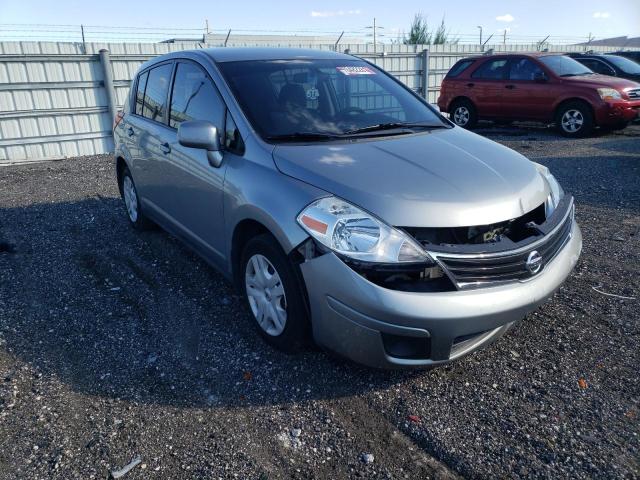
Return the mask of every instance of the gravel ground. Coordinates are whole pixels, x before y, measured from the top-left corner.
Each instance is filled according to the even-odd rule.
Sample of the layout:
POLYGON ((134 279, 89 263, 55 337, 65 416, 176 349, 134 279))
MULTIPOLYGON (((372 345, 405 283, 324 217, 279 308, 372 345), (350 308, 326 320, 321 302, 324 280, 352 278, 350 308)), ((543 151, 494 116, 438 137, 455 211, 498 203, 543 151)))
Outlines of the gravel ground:
POLYGON ((430 371, 382 373, 339 360, 317 350, 290 357, 268 348, 256 335, 246 309, 223 278, 170 236, 160 231, 138 233, 129 227, 117 193, 111 158, 104 156, 0 168, 0 478, 103 478, 140 456, 141 461, 123 478, 490 478, 640 478, 639 448, 640 192, 640 126, 623 132, 570 141, 542 128, 516 127, 478 131, 550 167, 578 203, 577 217, 584 234, 584 254, 573 275, 551 301, 527 318, 499 342, 452 365, 430 371))

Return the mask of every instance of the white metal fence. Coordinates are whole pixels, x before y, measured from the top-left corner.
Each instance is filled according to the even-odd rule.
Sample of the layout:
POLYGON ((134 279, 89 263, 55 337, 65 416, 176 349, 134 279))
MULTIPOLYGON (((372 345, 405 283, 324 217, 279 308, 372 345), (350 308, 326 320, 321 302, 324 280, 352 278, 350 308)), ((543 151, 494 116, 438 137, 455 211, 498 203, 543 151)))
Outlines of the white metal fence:
MULTIPOLYGON (((0 164, 61 158, 111 152, 113 148, 112 134, 113 110, 123 104, 129 84, 140 64, 157 55, 178 50, 221 46, 216 44, 188 43, 107 43, 19 42, 0 42, 0 164), (98 54, 103 48, 110 52, 108 63, 98 54), (114 98, 111 106, 109 84, 113 85, 114 98)), ((441 81, 448 70, 456 61, 469 55, 481 53, 477 45, 378 45, 375 51, 373 45, 348 45, 340 44, 339 48, 375 63, 395 76, 406 85, 425 97, 432 103, 436 103, 441 81)), ((486 45, 485 50, 492 48, 496 51, 535 51, 541 47, 537 44, 500 45, 486 45)), ((278 44, 279 47, 302 47, 331 50, 335 45, 278 44)), ((545 46, 550 51, 583 51, 583 46, 545 46)), ((598 51, 609 51, 613 48, 597 47, 598 51)), ((228 46, 253 46, 246 44, 236 45, 229 42, 228 46)))

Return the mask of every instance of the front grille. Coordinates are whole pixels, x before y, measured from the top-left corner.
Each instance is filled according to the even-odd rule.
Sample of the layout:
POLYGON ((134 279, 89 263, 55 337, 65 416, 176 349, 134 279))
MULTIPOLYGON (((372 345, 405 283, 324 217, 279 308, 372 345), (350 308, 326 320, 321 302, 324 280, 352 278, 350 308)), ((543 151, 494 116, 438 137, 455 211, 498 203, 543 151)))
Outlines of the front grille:
POLYGON ((630 99, 635 99, 640 98, 640 88, 636 89, 634 89, 627 91, 627 95, 628 95, 630 99))
POLYGON ((516 250, 489 254, 453 254, 442 252, 429 252, 442 266, 445 271, 459 289, 471 288, 488 284, 524 280, 542 271, 553 259, 568 241, 571 235, 574 215, 574 205, 571 204, 565 216, 554 229, 542 238, 516 250), (542 258, 540 269, 533 274, 527 267, 527 262, 530 255, 534 250, 538 252, 542 258))

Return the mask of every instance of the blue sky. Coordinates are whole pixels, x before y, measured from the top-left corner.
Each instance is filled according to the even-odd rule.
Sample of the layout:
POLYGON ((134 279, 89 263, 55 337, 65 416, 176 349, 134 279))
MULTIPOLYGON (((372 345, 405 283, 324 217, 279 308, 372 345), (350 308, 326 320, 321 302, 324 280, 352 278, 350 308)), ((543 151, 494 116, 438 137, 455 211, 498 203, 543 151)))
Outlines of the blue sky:
POLYGON ((93 3, 87 0, 0 0, 0 23, 55 24, 190 28, 204 26, 205 17, 213 29, 281 30, 358 31, 371 24, 374 15, 388 36, 395 36, 397 30, 406 30, 415 12, 420 12, 426 15, 431 23, 437 24, 444 15, 447 25, 454 34, 478 34, 478 24, 483 26, 485 36, 508 29, 508 36, 544 36, 548 34, 568 37, 587 36, 590 32, 598 38, 621 35, 640 36, 640 0, 524 0, 520 1, 492 0, 415 1, 347 0, 316 0, 312 1, 290 0, 272 1, 246 0, 236 2, 213 0, 183 0, 168 2, 149 0, 134 0, 93 3))

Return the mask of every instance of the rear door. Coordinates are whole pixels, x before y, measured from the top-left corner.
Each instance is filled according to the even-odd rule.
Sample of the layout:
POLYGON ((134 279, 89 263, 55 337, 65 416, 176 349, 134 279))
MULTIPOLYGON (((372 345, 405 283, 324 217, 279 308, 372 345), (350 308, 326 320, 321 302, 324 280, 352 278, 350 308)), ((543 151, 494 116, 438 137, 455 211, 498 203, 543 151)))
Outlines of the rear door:
POLYGON ((523 119, 542 120, 551 119, 554 103, 557 97, 557 87, 538 63, 528 57, 515 57, 510 59, 507 71, 508 80, 505 84, 502 99, 502 114, 505 118, 514 120, 523 119), (535 81, 536 76, 543 76, 546 81, 535 81))
POLYGON ((477 109, 480 117, 501 117, 501 104, 506 82, 506 75, 508 59, 503 57, 493 58, 492 58, 481 64, 471 75, 466 83, 463 87, 464 95, 470 97, 477 109))
POLYGON ((133 148, 132 154, 133 160, 133 174, 137 190, 143 204, 154 213, 163 194, 159 165, 166 160, 166 152, 163 147, 164 139, 168 129, 166 122, 169 88, 174 63, 170 61, 157 65, 142 73, 139 77, 134 114, 130 116, 130 123, 127 127, 127 133, 130 137, 133 148))

